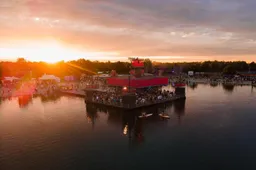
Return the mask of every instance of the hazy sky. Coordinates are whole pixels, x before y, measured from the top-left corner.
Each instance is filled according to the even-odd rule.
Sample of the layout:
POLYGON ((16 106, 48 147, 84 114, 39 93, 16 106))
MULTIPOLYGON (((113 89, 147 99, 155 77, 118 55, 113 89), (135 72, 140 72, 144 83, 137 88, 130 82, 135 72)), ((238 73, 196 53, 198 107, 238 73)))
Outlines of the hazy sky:
POLYGON ((153 60, 172 61, 224 60, 239 60, 256 61, 256 0, 0 0, 0 59, 14 59, 17 57, 25 57, 31 60, 36 60, 55 61, 63 59, 68 60, 82 57, 90 59, 116 60, 125 59, 130 56, 142 56, 146 57, 151 56, 153 60))

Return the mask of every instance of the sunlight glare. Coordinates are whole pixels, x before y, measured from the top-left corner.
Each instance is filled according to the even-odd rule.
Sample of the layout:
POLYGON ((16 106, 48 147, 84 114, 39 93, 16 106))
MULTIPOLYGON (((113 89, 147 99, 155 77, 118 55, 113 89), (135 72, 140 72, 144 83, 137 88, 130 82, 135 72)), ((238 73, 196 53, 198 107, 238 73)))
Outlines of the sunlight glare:
POLYGON ((96 52, 92 52, 80 51, 68 48, 61 45, 56 42, 50 42, 44 43, 40 42, 31 44, 33 43, 24 45, 21 47, 4 48, 0 48, 0 57, 5 58, 13 60, 21 57, 27 59, 25 60, 34 61, 43 61, 49 63, 55 63, 59 61, 63 61, 76 60, 82 58, 91 59, 93 60, 102 57, 110 55, 112 56, 114 55, 118 55, 118 53, 112 53, 96 52))

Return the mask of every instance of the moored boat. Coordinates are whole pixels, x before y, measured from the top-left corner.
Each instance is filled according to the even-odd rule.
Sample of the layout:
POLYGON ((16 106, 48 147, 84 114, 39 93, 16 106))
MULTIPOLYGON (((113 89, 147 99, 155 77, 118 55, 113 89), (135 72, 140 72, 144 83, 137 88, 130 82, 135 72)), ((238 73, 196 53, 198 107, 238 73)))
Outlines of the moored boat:
POLYGON ((170 116, 167 114, 162 113, 158 115, 161 116, 159 117, 166 119, 170 119, 170 116))
POLYGON ((141 118, 146 118, 152 116, 154 114, 147 114, 143 113, 143 114, 138 117, 141 118))

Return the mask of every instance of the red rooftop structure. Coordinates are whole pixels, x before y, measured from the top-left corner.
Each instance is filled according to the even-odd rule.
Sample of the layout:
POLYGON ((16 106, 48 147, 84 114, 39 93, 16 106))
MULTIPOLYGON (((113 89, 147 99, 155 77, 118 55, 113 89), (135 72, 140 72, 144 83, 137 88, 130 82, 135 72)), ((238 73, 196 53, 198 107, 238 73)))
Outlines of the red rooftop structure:
POLYGON ((168 85, 168 78, 166 77, 149 77, 133 78, 129 78, 129 76, 125 76, 127 77, 112 77, 107 79, 107 84, 110 86, 119 86, 135 88, 144 88, 148 87, 163 86, 168 85))
POLYGON ((158 76, 149 75, 144 73, 144 61, 137 58, 130 58, 131 62, 131 70, 129 75, 119 76, 113 71, 113 73, 110 78, 107 78, 107 84, 110 86, 115 86, 133 88, 137 89, 139 88, 143 88, 160 86, 164 86, 168 85, 169 81, 168 77, 166 77, 162 76, 162 71, 161 73, 160 71, 158 76))

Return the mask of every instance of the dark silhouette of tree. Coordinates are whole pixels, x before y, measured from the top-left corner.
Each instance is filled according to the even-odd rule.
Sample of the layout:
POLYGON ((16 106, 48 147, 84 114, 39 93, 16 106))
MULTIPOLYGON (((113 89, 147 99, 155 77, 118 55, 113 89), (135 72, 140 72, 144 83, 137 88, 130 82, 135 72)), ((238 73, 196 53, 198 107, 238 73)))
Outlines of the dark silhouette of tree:
MULTIPOLYGON (((93 75, 99 72, 108 73, 115 69, 118 74, 128 74, 130 69, 130 62, 120 62, 122 61, 114 62, 109 62, 93 61, 82 59, 65 62, 61 61, 55 64, 50 64, 43 62, 33 62, 27 61, 23 58, 19 58, 16 62, 0 62, 0 76, 17 76, 26 75, 32 71, 32 76, 35 78, 42 76, 44 74, 53 74, 62 78, 63 77, 69 75, 73 75, 78 77, 82 74, 88 74, 93 75)), ((184 62, 176 63, 167 63, 153 62, 149 59, 145 59, 144 63, 145 67, 145 72, 152 73, 155 67, 162 68, 169 70, 169 71, 179 67, 181 71, 187 73, 188 71, 201 72, 216 72, 228 74, 234 74, 235 72, 239 72, 256 71, 256 64, 253 62, 249 64, 243 61, 230 62, 220 61, 191 62, 191 63, 184 62)))
POLYGON ((204 70, 204 72, 208 72, 213 71, 212 69, 212 65, 210 61, 206 61, 202 63, 200 67, 201 67, 200 70, 204 70))
POLYGON ((195 89, 199 86, 198 85, 197 83, 193 83, 189 84, 189 87, 194 90, 195 89))
POLYGON ((255 62, 251 62, 249 65, 250 72, 251 71, 256 71, 256 63, 255 62))
POLYGON ((218 85, 218 83, 212 83, 214 82, 210 83, 210 86, 213 87, 217 87, 218 85))
POLYGON ((144 62, 145 72, 148 73, 152 73, 153 71, 153 65, 151 60, 149 59, 145 59, 144 62))
POLYGON ((232 93, 234 90, 234 85, 224 84, 222 84, 223 89, 227 92, 232 93))
POLYGON ((223 70, 223 74, 234 74, 236 72, 233 66, 231 65, 227 65, 223 70))
POLYGON ((17 63, 25 63, 27 61, 23 58, 18 58, 17 61, 17 63))

